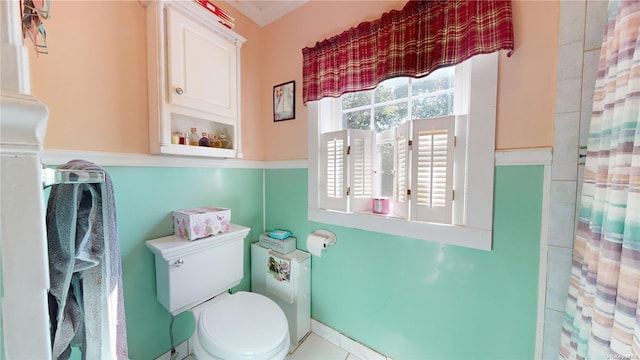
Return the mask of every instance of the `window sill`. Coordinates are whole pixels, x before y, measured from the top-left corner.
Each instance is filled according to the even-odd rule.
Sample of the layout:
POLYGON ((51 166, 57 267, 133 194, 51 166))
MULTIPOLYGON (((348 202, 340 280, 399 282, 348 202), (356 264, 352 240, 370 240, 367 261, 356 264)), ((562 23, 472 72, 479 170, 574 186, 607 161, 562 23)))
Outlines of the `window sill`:
MULTIPOLYGON (((357 212, 357 214, 359 214, 369 216, 373 216, 381 218, 393 219, 404 220, 404 218, 397 216, 394 215, 390 213, 388 214, 379 213, 375 213, 372 211, 363 211, 361 212, 357 212)), ((339 212, 338 210, 338 213, 345 215, 350 215, 349 213, 339 212)), ((329 210, 320 210, 323 211, 331 211, 329 210)))
POLYGON ((446 244, 489 251, 491 250, 492 231, 488 229, 480 229, 463 226, 409 221, 395 217, 358 213, 348 213, 337 211, 309 208, 308 217, 310 221, 388 234, 413 238, 446 244))

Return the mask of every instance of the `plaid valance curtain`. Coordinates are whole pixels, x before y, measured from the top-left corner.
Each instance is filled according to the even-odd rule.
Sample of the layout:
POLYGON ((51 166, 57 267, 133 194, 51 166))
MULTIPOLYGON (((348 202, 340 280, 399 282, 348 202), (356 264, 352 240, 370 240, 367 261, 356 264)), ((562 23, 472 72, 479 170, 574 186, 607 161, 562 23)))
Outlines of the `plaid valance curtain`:
POLYGON ((303 49, 303 102, 318 100, 324 97, 338 97, 345 93, 373 89, 381 82, 387 79, 400 76, 422 77, 441 67, 457 64, 477 54, 490 53, 501 49, 514 50, 511 0, 502 1, 468 0, 409 1, 402 10, 394 10, 384 14, 381 18, 370 22, 365 22, 338 35, 303 49))

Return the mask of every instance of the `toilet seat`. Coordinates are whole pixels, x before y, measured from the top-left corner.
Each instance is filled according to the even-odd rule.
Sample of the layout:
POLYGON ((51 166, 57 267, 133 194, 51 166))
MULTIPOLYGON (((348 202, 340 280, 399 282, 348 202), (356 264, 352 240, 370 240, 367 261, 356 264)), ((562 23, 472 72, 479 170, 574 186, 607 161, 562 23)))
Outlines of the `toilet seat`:
POLYGON ((200 312, 197 323, 197 338, 199 345, 211 355, 221 359, 261 359, 284 358, 288 351, 289 345, 289 335, 287 319, 284 313, 278 305, 270 299, 262 295, 248 292, 239 292, 218 301, 214 301, 200 312))

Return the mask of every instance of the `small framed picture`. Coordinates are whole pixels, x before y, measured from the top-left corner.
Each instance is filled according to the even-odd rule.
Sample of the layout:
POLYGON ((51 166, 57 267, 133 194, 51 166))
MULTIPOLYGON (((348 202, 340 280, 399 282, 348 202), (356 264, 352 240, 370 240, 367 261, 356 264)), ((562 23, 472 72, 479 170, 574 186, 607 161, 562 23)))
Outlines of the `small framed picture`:
POLYGON ((292 81, 280 84, 273 87, 273 112, 274 122, 295 119, 295 81, 292 81))

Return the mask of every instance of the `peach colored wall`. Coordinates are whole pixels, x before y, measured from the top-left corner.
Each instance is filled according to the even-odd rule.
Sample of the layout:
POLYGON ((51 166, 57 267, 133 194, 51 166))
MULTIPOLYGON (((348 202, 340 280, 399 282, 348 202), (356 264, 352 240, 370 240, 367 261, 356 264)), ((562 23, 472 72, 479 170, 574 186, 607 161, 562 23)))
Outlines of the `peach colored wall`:
MULTIPOLYGON (((52 1, 52 18, 45 23, 48 37, 49 54, 37 57, 31 52, 32 93, 50 107, 50 117, 45 143, 45 149, 61 149, 148 154, 145 17, 143 8, 136 0, 116 1, 52 1)), ((248 39, 242 48, 241 84, 243 152, 247 160, 294 160, 307 158, 307 113, 302 101, 302 48, 339 33, 362 22, 378 18, 383 12, 403 7, 405 0, 392 1, 312 1, 264 28, 259 27, 223 1, 216 2, 236 18, 235 31, 248 39), (272 86, 290 80, 296 80, 296 120, 273 123, 272 115, 272 86)), ((500 56, 498 107, 497 149, 507 149, 552 146, 559 2, 515 0, 513 5, 516 51, 512 57, 500 56)))
MULTIPOLYGON (((149 147, 147 97, 145 10, 137 0, 113 1, 54 1, 51 5, 51 18, 45 22, 49 54, 36 56, 35 52, 30 52, 30 62, 32 93, 49 107, 50 115, 45 142, 45 149, 56 149, 149 154, 149 147)), ((249 40, 243 45, 241 54, 242 64, 242 120, 243 151, 246 159, 262 160, 262 136, 256 121, 260 105, 256 100, 259 96, 259 65, 261 49, 259 27, 222 1, 221 6, 237 19, 235 30, 249 40)))
POLYGON ((316 42, 340 33, 345 30, 362 22, 379 18, 382 13, 403 7, 406 1, 312 1, 264 28, 263 37, 268 50, 264 55, 264 82, 271 86, 294 79, 296 83, 296 119, 273 123, 270 91, 263 95, 263 104, 270 104, 262 108, 266 128, 266 138, 280 139, 265 149, 266 160, 292 160, 307 159, 307 108, 302 103, 302 48, 310 46, 314 46, 316 42))
POLYGON ((555 103, 555 91, 559 21, 559 1, 546 1, 517 0, 513 1, 513 16, 515 51, 509 59, 503 53, 500 58, 499 69, 498 104, 496 138, 496 149, 508 149, 542 147, 551 147, 553 143, 555 103))
POLYGON ((51 2, 51 17, 45 24, 49 54, 36 57, 32 51, 30 58, 32 93, 49 107, 50 114, 44 148, 136 153, 149 153, 145 44, 145 25, 144 8, 135 0, 124 1, 55 1, 51 2))
MULTIPOLYGON (((503 51, 500 55, 498 110, 496 145, 497 149, 508 149, 552 146, 559 2, 518 0, 513 2, 514 30, 516 50, 509 59, 503 51)), ((264 55, 266 84, 276 84, 290 80, 296 80, 296 120, 274 123, 270 120, 271 110, 270 106, 263 107, 263 115, 266 126, 266 137, 279 140, 265 149, 267 160, 307 159, 307 110, 302 104, 302 58, 301 49, 345 30, 362 22, 377 18, 384 12, 402 7, 406 1, 313 1, 264 28, 264 40, 269 50, 264 55)), ((263 104, 270 104, 270 94, 267 90, 263 96, 263 104)))

